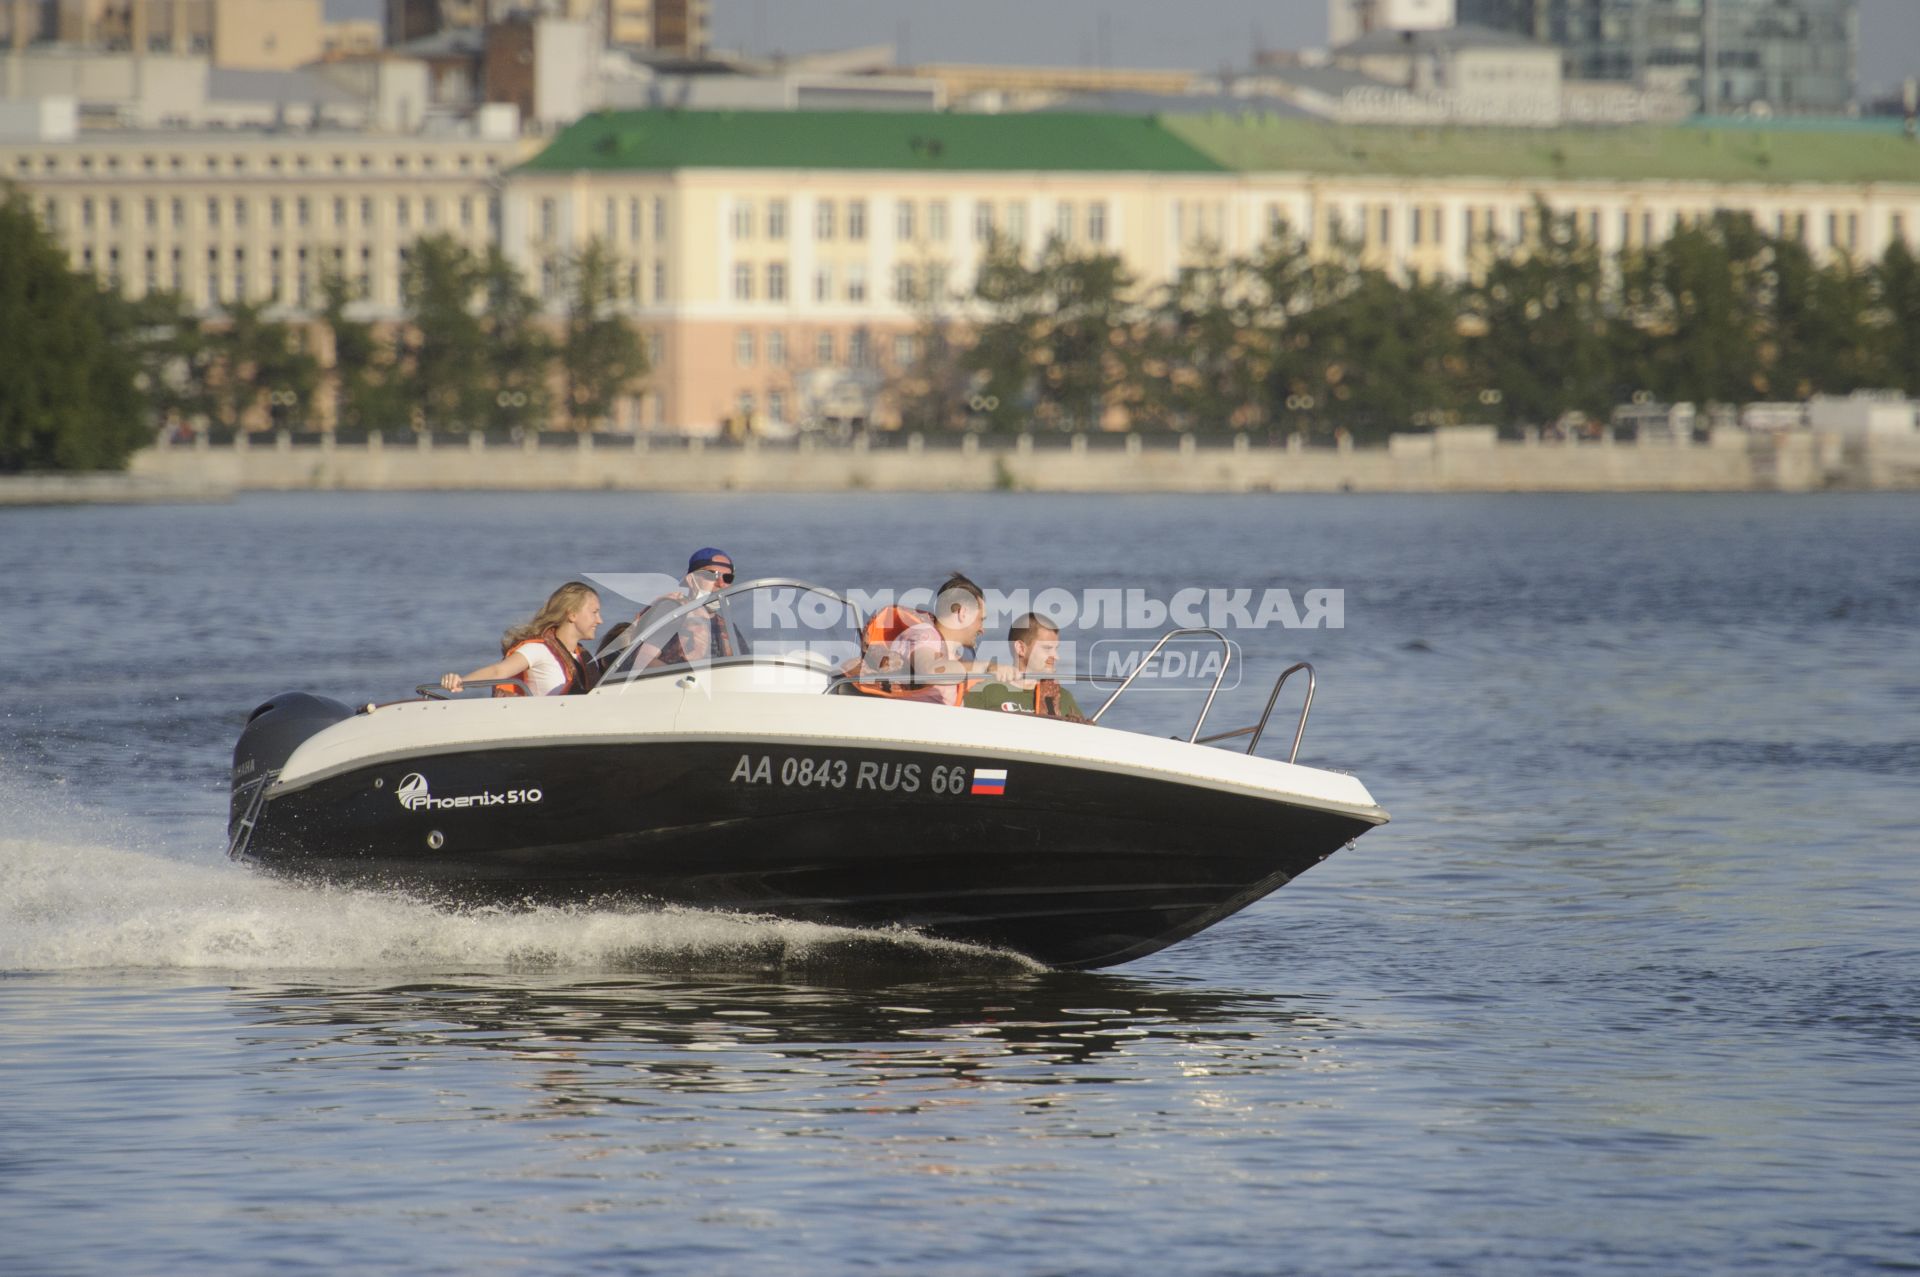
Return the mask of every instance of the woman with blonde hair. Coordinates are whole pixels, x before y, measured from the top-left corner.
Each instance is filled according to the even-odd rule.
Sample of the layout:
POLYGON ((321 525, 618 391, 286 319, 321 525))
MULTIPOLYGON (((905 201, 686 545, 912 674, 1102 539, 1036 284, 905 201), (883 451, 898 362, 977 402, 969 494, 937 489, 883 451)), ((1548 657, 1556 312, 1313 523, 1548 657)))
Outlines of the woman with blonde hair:
POLYGON ((502 659, 465 675, 449 673, 440 681, 443 688, 458 693, 467 681, 506 680, 493 687, 494 696, 578 694, 590 690, 596 677, 595 667, 583 644, 592 638, 601 622, 600 597, 590 586, 574 580, 555 590, 531 621, 508 630, 502 639, 502 659))

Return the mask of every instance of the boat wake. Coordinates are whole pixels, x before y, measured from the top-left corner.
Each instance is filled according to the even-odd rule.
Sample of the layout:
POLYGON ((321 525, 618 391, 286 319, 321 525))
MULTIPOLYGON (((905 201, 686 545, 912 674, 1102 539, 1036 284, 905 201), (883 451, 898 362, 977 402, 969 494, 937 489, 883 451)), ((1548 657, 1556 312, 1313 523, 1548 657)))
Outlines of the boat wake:
POLYGON ((713 972, 772 971, 813 974, 886 968, 893 975, 1037 969, 1029 961, 1000 952, 923 937, 908 931, 869 931, 691 910, 577 906, 516 909, 454 909, 370 890, 307 885, 267 878, 227 863, 207 864, 112 846, 8 835, 0 838, 0 973, 39 973, 93 969, 242 971, 319 970, 394 970, 435 974, 483 971, 713 972))

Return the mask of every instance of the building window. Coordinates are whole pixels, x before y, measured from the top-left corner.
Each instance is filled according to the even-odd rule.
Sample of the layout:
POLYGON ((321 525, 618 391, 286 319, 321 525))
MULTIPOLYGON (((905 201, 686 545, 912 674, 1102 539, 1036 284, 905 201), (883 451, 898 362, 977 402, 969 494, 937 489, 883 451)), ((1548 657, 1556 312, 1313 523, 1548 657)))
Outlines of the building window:
POLYGON ((752 301, 754 296, 754 267, 747 263, 737 263, 734 268, 733 277, 733 298, 737 301, 752 301))
POLYGON ((901 200, 896 202, 896 238, 902 242, 911 242, 916 236, 916 205, 911 200, 901 200))
POLYGON ((946 241, 948 234, 948 206, 944 200, 929 201, 927 209, 927 237, 936 243, 946 241))
POLYGON ((766 214, 766 229, 767 237, 772 240, 785 240, 787 233, 787 202, 783 199, 775 199, 768 202, 766 214))
POLYGON ((540 213, 541 238, 549 242, 553 241, 557 235, 558 213, 556 201, 550 198, 541 200, 540 213))
POLYGON ((276 196, 269 201, 269 208, 270 226, 274 229, 282 229, 284 225, 284 201, 276 196))
POLYGON ((233 224, 237 227, 245 227, 248 223, 248 204, 243 198, 235 198, 233 208, 233 224))
POLYGON ((641 201, 637 198, 630 198, 628 202, 628 227, 629 237, 633 242, 638 242, 642 235, 642 222, 641 201))
POLYGON ((311 201, 304 196, 296 200, 296 220, 298 227, 307 228, 311 226, 311 201))
POLYGON ((1383 205, 1378 211, 1379 240, 1383 246, 1391 245, 1392 236, 1392 209, 1383 205))
POLYGON ((833 301, 834 272, 831 264, 822 264, 816 268, 814 279, 814 298, 816 302, 826 303, 833 301))
POLYGON ((915 269, 912 265, 903 263, 895 266, 893 274, 893 301, 903 304, 912 304, 916 299, 916 288, 915 269))
POLYGON ((847 236, 850 241, 865 241, 867 226, 866 222, 867 206, 865 200, 849 200, 847 211, 847 236))
POLYGON ((893 344, 893 356, 896 367, 903 369, 911 368, 917 360, 917 341, 913 334, 901 334, 894 337, 893 344))
MULTIPOLYGON (((206 203, 207 225, 216 228, 221 225, 221 202, 216 198, 209 198, 206 203)), ((83 214, 87 214, 88 210, 85 203, 83 203, 83 214)), ((91 224, 89 219, 86 224, 91 224)))
POLYGON ((657 303, 666 301, 668 293, 666 264, 662 261, 654 261, 652 268, 652 280, 653 300, 657 303))
POLYGON ((836 207, 832 201, 822 200, 815 205, 815 239, 821 241, 831 241, 835 238, 836 207))
POLYGON ((1087 213, 1087 239, 1097 245, 1104 245, 1107 240, 1107 205, 1103 202, 1094 202, 1089 205, 1087 213))
POLYGON ((769 366, 776 368, 784 368, 787 364, 787 347, 785 330, 775 329, 768 332, 766 336, 766 359, 769 366))
POLYGON ((1027 224, 1027 205, 1022 201, 1016 201, 1009 204, 1006 211, 1006 229, 1008 237, 1017 245, 1025 243, 1027 224))
POLYGON ((411 224, 411 201, 405 197, 401 197, 396 200, 395 208, 397 228, 403 231, 408 230, 411 224))
POLYGON ((375 223, 375 207, 372 198, 362 198, 360 202, 359 214, 362 230, 371 229, 375 223))
POLYGON ((144 200, 144 225, 149 230, 156 230, 159 225, 159 208, 158 199, 148 198, 144 200))
POLYGON ((652 229, 653 237, 656 242, 666 239, 667 234, 667 206, 664 197, 654 197, 652 204, 652 229))
MULTIPOLYGON (((95 225, 95 205, 92 197, 84 197, 81 202, 81 224, 84 229, 93 229, 95 225)), ((217 225, 217 205, 210 201, 211 220, 217 225)))
POLYGON ((993 239, 995 232, 994 210, 991 203, 984 201, 977 201, 974 206, 973 215, 974 237, 977 243, 987 243, 993 239))
POLYGON ((738 419, 743 422, 749 422, 754 417, 756 409, 756 400, 752 391, 740 391, 737 397, 736 408, 738 419))
POLYGON ((1063 201, 1056 205, 1055 235, 1062 244, 1069 244, 1073 242, 1076 222, 1075 209, 1072 203, 1063 201))
POLYGON ((607 197, 604 202, 604 236, 609 242, 617 237, 618 219, 618 203, 613 197, 607 197))
POLYGON ((822 366, 831 366, 835 361, 835 341, 833 332, 823 330, 817 334, 815 346, 815 363, 822 366))
POLYGON ((463 230, 471 230, 473 225, 473 202, 471 197, 462 197, 460 201, 460 224, 463 230))
POLYGON ((784 422, 786 418, 786 397, 782 391, 774 390, 768 392, 767 401, 767 411, 770 418, 777 422, 784 422))
POLYGON ((867 330, 863 328, 857 328, 850 334, 848 344, 848 363, 855 368, 863 368, 868 367, 871 359, 870 340, 867 330))
POLYGON ((756 343, 754 331, 744 328, 737 331, 735 345, 735 362, 738 367, 751 367, 755 363, 756 353, 756 343))
POLYGON ((931 262, 926 267, 926 298, 936 303, 946 301, 948 268, 946 262, 931 262))
POLYGON ((658 331, 648 332, 646 341, 647 357, 649 366, 656 369, 662 366, 664 359, 664 335, 658 331))
POLYGON ((1417 206, 1411 211, 1410 234, 1410 245, 1417 247, 1423 243, 1424 233, 1424 210, 1417 206))
POLYGON ((754 209, 750 201, 737 200, 733 203, 731 232, 734 239, 739 240, 752 239, 754 232, 754 209))
POLYGON ((867 289, 865 268, 863 262, 848 263, 847 271, 846 288, 847 300, 851 303, 860 303, 866 301, 867 289))
POLYGON ((184 200, 177 198, 170 200, 170 228, 176 230, 183 226, 185 221, 184 200))
POLYGON ((784 262, 772 262, 767 265, 766 292, 767 300, 771 302, 783 302, 787 300, 787 268, 784 262))

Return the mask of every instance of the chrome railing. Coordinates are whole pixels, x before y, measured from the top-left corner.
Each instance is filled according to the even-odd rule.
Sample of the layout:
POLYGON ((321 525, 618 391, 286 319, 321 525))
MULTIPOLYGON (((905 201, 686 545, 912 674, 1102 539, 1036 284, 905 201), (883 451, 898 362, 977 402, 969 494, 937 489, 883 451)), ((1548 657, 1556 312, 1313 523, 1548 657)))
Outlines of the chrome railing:
POLYGON ((1196 743, 1232 660, 1232 645, 1219 630, 1208 627, 1190 627, 1170 630, 1159 639, 1144 657, 1124 679, 1119 687, 1089 718, 1089 723, 1098 723, 1103 715, 1117 702, 1139 676, 1149 668, 1164 646, 1172 639, 1184 635, 1210 635, 1221 643, 1223 658, 1192 731, 1188 738, 1189 743, 1196 743))

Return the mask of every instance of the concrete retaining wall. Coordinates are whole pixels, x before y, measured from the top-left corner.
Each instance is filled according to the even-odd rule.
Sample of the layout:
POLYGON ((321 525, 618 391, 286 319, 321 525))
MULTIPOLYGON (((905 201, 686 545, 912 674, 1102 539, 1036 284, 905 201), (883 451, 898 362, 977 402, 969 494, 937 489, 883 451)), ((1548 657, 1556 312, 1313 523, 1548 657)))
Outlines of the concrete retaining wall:
POLYGON ((1495 443, 1481 433, 1396 436, 1389 447, 1354 449, 1280 447, 1103 437, 1095 440, 890 440, 886 446, 799 444, 727 446, 684 441, 562 446, 386 443, 295 445, 285 437, 240 446, 155 448, 135 457, 133 477, 165 484, 198 483, 212 490, 354 490, 971 491, 998 489, 1105 492, 1800 491, 1826 488, 1920 488, 1920 439, 1849 439, 1798 432, 1771 437, 1722 430, 1708 443, 1495 443))

